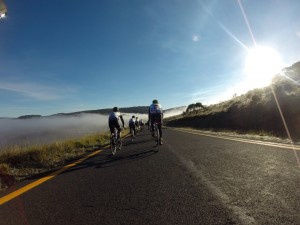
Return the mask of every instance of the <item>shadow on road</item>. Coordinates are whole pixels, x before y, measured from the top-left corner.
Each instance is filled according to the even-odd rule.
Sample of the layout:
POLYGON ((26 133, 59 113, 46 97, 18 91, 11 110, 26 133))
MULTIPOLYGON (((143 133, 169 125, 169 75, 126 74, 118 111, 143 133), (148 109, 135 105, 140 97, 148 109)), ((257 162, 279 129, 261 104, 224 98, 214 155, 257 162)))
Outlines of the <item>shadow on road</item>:
POLYGON ((64 172, 62 173, 67 173, 91 167, 98 169, 116 166, 129 163, 149 157, 153 156, 154 154, 159 153, 152 147, 147 147, 149 148, 145 148, 142 150, 135 150, 128 152, 125 151, 127 150, 122 150, 119 152, 114 156, 113 157, 108 149, 105 150, 100 154, 95 157, 89 159, 76 166, 71 168, 64 172))
POLYGON ((132 151, 128 153, 124 152, 120 154, 118 154, 114 156, 110 155, 110 152, 108 151, 105 153, 104 153, 98 157, 97 158, 94 163, 97 165, 96 168, 102 168, 120 165, 121 164, 129 163, 134 161, 143 159, 147 157, 149 157, 157 153, 157 151, 151 147, 147 147, 149 148, 146 148, 141 151, 135 150, 137 151, 132 151), (101 158, 100 159, 100 160, 97 159, 101 158))
MULTIPOLYGON (((141 138, 137 138, 133 144, 128 137, 123 140, 123 146, 122 150, 118 151, 116 155, 112 156, 110 151, 108 147, 104 148, 102 152, 99 154, 86 160, 79 164, 63 172, 62 174, 71 172, 87 168, 92 167, 99 169, 104 168, 116 166, 129 163, 149 157, 150 157, 158 153, 156 146, 154 144, 149 146, 149 142, 154 141, 151 139, 146 139, 139 137, 141 138)), ((26 178, 25 180, 32 180, 41 178, 49 175, 60 168, 58 168, 26 178)), ((71 161, 66 164, 70 164, 75 161, 71 161)), ((139 135, 144 137, 145 135, 139 135)), ((98 148, 93 150, 99 150, 98 148)))

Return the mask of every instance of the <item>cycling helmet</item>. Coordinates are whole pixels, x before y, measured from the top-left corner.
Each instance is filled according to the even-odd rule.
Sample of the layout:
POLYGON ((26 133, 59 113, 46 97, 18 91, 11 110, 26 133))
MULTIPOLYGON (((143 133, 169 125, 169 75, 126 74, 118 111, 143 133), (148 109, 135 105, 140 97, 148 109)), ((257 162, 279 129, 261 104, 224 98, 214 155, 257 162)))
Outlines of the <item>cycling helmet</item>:
POLYGON ((158 104, 158 100, 156 99, 155 99, 151 102, 154 104, 158 104))
POLYGON ((119 108, 118 107, 114 107, 113 110, 113 112, 118 112, 119 110, 119 108))

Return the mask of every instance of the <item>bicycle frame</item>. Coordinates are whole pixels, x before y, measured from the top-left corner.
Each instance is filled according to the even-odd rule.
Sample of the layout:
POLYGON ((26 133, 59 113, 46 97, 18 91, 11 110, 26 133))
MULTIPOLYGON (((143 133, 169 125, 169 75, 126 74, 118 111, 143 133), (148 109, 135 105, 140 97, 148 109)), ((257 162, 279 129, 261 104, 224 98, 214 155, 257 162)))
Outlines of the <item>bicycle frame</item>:
POLYGON ((154 122, 153 125, 154 132, 154 136, 157 146, 159 146, 160 135, 158 127, 157 122, 154 122))
POLYGON ((133 142, 135 138, 134 129, 132 128, 130 128, 131 134, 131 142, 133 142))
POLYGON ((122 142, 121 137, 119 140, 118 135, 118 131, 115 127, 114 131, 115 132, 111 134, 110 143, 110 148, 112 155, 115 155, 117 151, 117 150, 121 150, 122 144, 122 142))

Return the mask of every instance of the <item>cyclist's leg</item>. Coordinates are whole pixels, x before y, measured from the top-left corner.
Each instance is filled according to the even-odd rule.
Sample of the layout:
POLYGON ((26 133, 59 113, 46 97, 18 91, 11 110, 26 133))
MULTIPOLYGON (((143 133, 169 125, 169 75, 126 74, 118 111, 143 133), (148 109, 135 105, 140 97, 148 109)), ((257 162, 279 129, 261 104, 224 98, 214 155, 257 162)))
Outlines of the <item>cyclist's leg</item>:
POLYGON ((135 137, 137 135, 136 131, 136 127, 137 126, 133 125, 133 133, 135 137))
POLYGON ((110 120, 109 125, 110 132, 111 134, 110 136, 111 138, 113 133, 114 135, 114 125, 110 120))
POLYGON ((113 126, 114 124, 114 126, 117 130, 117 134, 118 140, 120 138, 121 128, 118 120, 116 119, 114 122, 113 126))
POLYGON ((158 123, 160 124, 157 124, 160 137, 161 139, 162 137, 162 124, 158 123))
POLYGON ((162 114, 160 114, 159 118, 160 116, 159 120, 160 118, 159 127, 160 136, 162 139, 163 134, 162 136, 162 127, 163 121, 162 114))
POLYGON ((111 135, 110 136, 110 149, 112 154, 114 155, 115 149, 114 151, 115 147, 116 144, 113 136, 115 132, 115 130, 114 123, 111 121, 109 121, 109 127, 111 135))
POLYGON ((119 127, 121 126, 117 127, 118 139, 121 139, 121 127, 119 127))
POLYGON ((134 135, 134 131, 133 126, 132 124, 129 125, 130 129, 130 134, 134 135))
POLYGON ((153 137, 154 135, 154 125, 155 115, 152 114, 151 116, 150 123, 150 131, 152 134, 153 137))
POLYGON ((160 140, 160 144, 162 144, 162 139, 163 135, 162 130, 162 125, 163 121, 162 114, 160 114, 158 119, 159 119, 158 127, 160 139, 159 142, 160 140))

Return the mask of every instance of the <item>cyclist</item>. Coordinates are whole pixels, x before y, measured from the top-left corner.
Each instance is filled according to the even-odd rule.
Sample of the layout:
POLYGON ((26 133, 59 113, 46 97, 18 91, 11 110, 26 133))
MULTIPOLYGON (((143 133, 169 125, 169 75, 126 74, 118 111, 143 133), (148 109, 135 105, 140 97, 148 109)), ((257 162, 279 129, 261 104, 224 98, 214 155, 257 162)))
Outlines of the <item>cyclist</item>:
POLYGON ((131 119, 129 121, 130 135, 133 129, 133 134, 136 135, 136 131, 135 120, 135 116, 133 115, 131 119))
POLYGON ((143 119, 140 119, 139 122, 140 127, 141 131, 144 129, 144 123, 143 119))
POLYGON ((113 110, 114 111, 110 113, 108 121, 109 122, 109 126, 111 134, 113 134, 115 130, 116 127, 118 131, 118 138, 120 138, 120 134, 121 130, 120 123, 119 121, 121 120, 123 129, 124 127, 124 120, 122 116, 118 107, 114 107, 113 110))
POLYGON ((154 99, 152 102, 152 103, 149 108, 148 119, 150 122, 151 129, 152 135, 153 137, 154 133, 153 134, 154 126, 154 122, 158 123, 157 124, 160 136, 159 144, 162 145, 162 132, 163 114, 163 110, 161 106, 158 101, 159 100, 154 99))
POLYGON ((138 116, 137 118, 136 116, 135 125, 137 129, 138 131, 140 127, 139 125, 139 121, 138 116))

